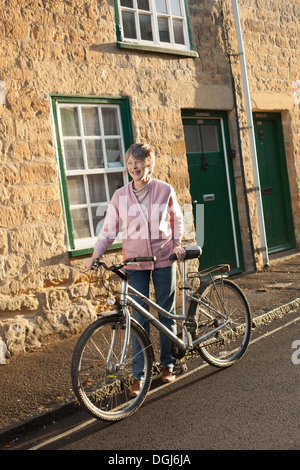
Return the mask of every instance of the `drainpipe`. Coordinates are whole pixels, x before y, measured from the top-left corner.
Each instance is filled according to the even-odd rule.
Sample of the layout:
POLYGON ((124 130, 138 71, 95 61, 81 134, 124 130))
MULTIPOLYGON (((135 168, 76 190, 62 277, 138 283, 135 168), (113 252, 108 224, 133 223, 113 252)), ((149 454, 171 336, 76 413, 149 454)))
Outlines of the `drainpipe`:
POLYGON ((234 11, 235 25, 238 43, 238 53, 240 60, 241 71, 244 91, 244 95, 247 120, 247 126, 249 137, 253 170, 254 176, 254 188, 251 190, 255 191, 258 214, 260 232, 262 245, 259 249, 263 255, 264 267, 269 268, 269 262, 268 251, 265 228, 263 208, 261 194, 260 182, 257 157, 255 141, 254 129, 250 97, 244 49, 240 21, 239 12, 237 2, 237 0, 232 0, 233 9, 234 11))

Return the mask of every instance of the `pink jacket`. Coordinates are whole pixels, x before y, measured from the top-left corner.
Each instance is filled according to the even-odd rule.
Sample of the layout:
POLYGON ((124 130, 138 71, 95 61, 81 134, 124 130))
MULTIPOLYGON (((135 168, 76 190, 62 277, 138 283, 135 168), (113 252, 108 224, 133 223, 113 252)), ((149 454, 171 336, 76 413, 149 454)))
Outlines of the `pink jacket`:
POLYGON ((169 184, 152 178, 150 182, 148 205, 148 219, 145 215, 132 189, 132 182, 115 191, 108 208, 104 225, 95 244, 93 258, 100 258, 113 242, 120 230, 122 233, 122 247, 124 259, 140 256, 156 256, 156 262, 145 262, 128 266, 127 269, 140 270, 146 270, 169 266, 175 263, 167 258, 172 254, 175 244, 181 240, 183 233, 183 217, 173 188, 169 184))

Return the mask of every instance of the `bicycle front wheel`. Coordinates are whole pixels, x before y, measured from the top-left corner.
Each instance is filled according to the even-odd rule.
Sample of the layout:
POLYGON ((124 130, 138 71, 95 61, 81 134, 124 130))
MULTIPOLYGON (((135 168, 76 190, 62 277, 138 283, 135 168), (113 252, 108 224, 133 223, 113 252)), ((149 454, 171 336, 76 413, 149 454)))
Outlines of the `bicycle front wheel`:
POLYGON ((191 302, 188 315, 193 315, 197 324, 196 332, 194 333, 193 338, 195 340, 201 336, 208 335, 200 344, 199 353, 205 361, 214 366, 224 368, 233 365, 244 355, 249 343, 251 332, 251 319, 250 308, 246 298, 240 288, 234 283, 228 279, 218 278, 203 286, 198 289, 197 293, 201 300, 201 303, 191 302), (223 325, 223 327, 211 335, 209 335, 212 331, 223 325))
POLYGON ((151 385, 152 371, 152 348, 147 335, 141 326, 132 319, 131 324, 131 333, 124 363, 120 364, 124 343, 126 330, 118 314, 113 314, 95 321, 82 334, 74 350, 72 361, 71 373, 74 392, 80 404, 92 415, 98 419, 113 421, 121 420, 133 414, 142 404, 151 385), (133 357, 143 364, 144 375, 141 384, 141 390, 135 398, 130 398, 129 391, 133 383, 132 364, 133 357))

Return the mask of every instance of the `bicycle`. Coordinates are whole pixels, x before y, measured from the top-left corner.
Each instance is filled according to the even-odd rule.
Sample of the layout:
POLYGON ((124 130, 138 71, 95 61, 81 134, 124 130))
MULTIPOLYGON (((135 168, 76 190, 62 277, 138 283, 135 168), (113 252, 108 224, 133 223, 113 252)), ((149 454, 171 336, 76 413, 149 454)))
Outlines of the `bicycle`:
MULTIPOLYGON (((108 266, 102 261, 95 262, 91 269, 100 269, 100 279, 103 279, 102 270, 116 274, 122 281, 120 296, 114 297, 116 311, 104 313, 83 332, 75 347, 72 360, 71 373, 74 392, 80 404, 95 418, 110 421, 116 421, 129 417, 139 409, 146 397, 152 382, 154 354, 152 344, 144 329, 131 316, 128 307, 132 307, 142 315, 159 331, 168 337, 172 342, 172 354, 179 361, 188 356, 200 356, 210 365, 222 368, 229 367, 241 359, 247 349, 251 332, 251 317, 249 304, 241 289, 232 281, 228 279, 228 265, 218 265, 199 272, 186 272, 186 260, 199 258, 202 248, 194 247, 186 250, 185 260, 182 264, 182 314, 172 314, 161 308, 154 302, 137 291, 128 284, 127 274, 121 269, 126 265, 154 260, 153 256, 130 258, 117 265, 108 266), (144 364, 144 376, 139 394, 134 398, 129 398, 129 391, 133 383, 132 361, 135 356, 134 343, 140 346, 139 355, 144 364), (138 304, 130 294, 141 299, 156 311, 176 320, 181 329, 181 334, 175 335, 160 323, 158 319, 138 304)), ((170 259, 176 259, 176 255, 171 255, 170 259)))

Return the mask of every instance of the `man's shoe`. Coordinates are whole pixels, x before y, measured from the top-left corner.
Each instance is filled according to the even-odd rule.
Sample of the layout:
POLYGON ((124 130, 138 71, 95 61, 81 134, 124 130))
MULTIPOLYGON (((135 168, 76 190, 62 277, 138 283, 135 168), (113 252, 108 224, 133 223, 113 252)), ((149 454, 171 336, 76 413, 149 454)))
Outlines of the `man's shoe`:
POLYGON ((176 377, 175 376, 170 368, 164 368, 163 371, 161 381, 164 383, 170 383, 174 381, 176 377))
POLYGON ((132 398, 136 397, 139 393, 141 389, 141 382, 142 381, 134 379, 136 380, 133 380, 133 384, 129 392, 129 396, 132 398))

